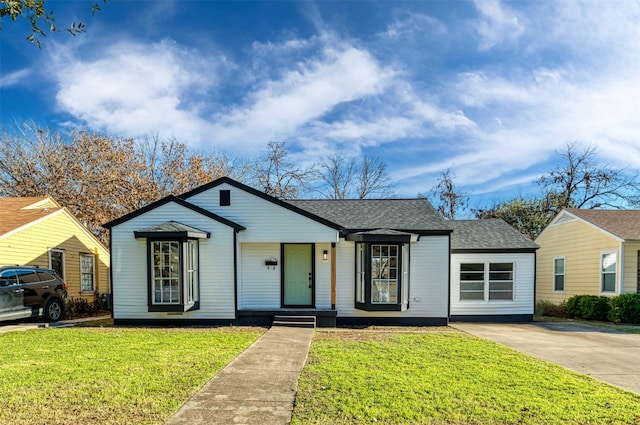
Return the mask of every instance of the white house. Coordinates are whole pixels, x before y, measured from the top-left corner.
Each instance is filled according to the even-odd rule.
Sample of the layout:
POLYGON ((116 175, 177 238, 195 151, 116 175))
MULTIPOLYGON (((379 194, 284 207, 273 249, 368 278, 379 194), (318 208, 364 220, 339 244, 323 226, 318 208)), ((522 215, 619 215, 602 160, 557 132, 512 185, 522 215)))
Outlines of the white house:
POLYGON ((442 218, 426 199, 338 200, 315 200, 281 201, 225 176, 178 197, 170 196, 105 225, 111 232, 113 319, 118 324, 270 324, 275 315, 314 315, 319 326, 333 326, 337 324, 385 324, 446 325, 449 320, 451 224, 442 218))
POLYGON ((536 251, 539 247, 501 219, 484 219, 482 220, 455 220, 449 222, 453 229, 451 247, 451 303, 450 320, 455 321, 506 321, 511 322, 532 321, 534 311, 536 251))

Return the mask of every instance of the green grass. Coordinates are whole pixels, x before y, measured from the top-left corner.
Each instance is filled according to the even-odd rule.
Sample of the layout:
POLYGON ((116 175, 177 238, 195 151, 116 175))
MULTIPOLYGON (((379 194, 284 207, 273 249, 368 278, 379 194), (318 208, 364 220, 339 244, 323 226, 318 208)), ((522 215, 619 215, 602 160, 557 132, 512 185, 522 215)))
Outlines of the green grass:
POLYGON ((292 424, 586 424, 640 424, 640 396, 599 382, 587 376, 574 373, 555 365, 538 360, 491 342, 462 333, 450 331, 443 332, 403 333, 387 331, 344 331, 317 332, 306 365, 300 380, 292 424))
POLYGON ((195 393, 198 389, 264 332, 262 328, 163 329, 100 328, 75 328, 71 329, 41 329, 0 334, 0 401, 0 424, 161 424, 195 393))

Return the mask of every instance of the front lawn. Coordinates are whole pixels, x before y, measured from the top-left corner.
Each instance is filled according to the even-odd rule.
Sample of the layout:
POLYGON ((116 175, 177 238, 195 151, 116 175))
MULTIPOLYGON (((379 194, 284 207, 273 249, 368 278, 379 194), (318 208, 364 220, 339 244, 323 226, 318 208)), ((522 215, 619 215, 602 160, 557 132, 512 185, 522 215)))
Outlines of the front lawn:
POLYGON ((595 424, 640 424, 640 396, 616 388, 485 340, 455 331, 417 332, 406 333, 389 331, 351 330, 317 331, 304 371, 300 379, 292 424, 595 424))
POLYGON ((205 383, 264 332, 262 328, 163 329, 98 328, 74 328, 70 329, 41 329, 0 334, 0 401, 0 424, 161 424, 169 417, 205 383))

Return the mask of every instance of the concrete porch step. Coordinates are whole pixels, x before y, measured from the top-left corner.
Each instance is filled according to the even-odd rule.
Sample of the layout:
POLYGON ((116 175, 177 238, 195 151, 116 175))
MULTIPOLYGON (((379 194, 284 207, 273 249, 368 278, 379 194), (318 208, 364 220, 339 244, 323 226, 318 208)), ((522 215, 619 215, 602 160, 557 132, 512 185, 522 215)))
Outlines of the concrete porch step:
POLYGON ((312 328, 316 327, 316 316, 304 316, 282 315, 275 315, 273 321, 272 326, 284 326, 291 327, 312 328))

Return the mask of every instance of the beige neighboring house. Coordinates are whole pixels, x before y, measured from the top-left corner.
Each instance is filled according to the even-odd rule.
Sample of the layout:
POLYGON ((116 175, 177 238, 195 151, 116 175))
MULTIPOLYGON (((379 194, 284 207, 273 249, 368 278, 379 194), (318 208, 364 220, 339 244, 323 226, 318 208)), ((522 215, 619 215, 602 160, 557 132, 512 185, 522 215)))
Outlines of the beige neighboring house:
POLYGON ((10 197, 0 199, 0 266, 15 265, 40 267, 53 269, 67 282, 69 298, 85 298, 90 302, 96 294, 110 293, 109 272, 110 257, 108 251, 91 232, 86 229, 67 209, 62 207, 52 197, 10 197))
POLYGON ((637 293, 640 289, 640 210, 565 209, 556 216, 535 241, 540 247, 537 253, 537 272, 536 301, 547 300, 556 303, 576 295, 584 294, 613 296, 625 293, 637 293))

